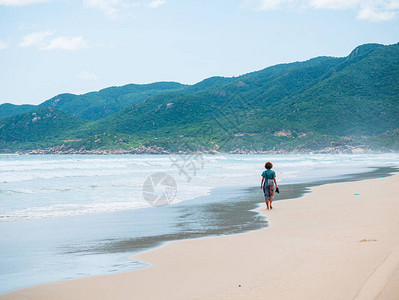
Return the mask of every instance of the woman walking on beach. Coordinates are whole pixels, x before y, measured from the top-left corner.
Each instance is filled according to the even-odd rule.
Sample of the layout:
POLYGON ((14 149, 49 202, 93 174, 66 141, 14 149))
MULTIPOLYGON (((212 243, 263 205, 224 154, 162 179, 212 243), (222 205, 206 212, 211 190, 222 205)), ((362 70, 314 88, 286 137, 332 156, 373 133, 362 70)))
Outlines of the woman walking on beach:
POLYGON ((266 170, 262 173, 261 189, 263 189, 267 209, 272 209, 272 203, 274 196, 275 186, 277 189, 276 177, 275 173, 272 169, 273 165, 271 162, 267 162, 265 165, 266 170))

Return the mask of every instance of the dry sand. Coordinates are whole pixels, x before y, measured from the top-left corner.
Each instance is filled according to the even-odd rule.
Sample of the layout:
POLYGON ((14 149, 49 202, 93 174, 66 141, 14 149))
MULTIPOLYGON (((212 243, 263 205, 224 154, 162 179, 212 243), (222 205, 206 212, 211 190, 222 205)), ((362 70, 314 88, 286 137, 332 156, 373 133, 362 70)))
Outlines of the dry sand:
POLYGON ((149 268, 136 271, 64 281, 32 287, 1 295, 1 299, 226 299, 399 299, 399 174, 391 177, 355 182, 330 184, 313 188, 314 192, 298 199, 275 202, 273 211, 266 211, 262 205, 262 213, 266 214, 270 227, 252 232, 228 236, 171 242, 164 246, 133 257, 152 264, 149 268))

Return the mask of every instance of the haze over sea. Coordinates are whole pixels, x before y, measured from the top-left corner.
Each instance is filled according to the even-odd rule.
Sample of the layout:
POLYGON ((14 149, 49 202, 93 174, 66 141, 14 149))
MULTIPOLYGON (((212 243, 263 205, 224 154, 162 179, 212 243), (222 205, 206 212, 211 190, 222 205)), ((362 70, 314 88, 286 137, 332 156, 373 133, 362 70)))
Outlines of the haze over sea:
MULTIPOLYGON (((132 253, 160 245, 167 240, 197 237, 208 235, 235 233, 264 227, 266 223, 257 213, 250 211, 259 203, 263 203, 263 196, 260 190, 257 199, 248 200, 248 190, 259 186, 261 172, 266 161, 273 161, 279 185, 306 184, 317 181, 348 178, 352 174, 369 172, 381 167, 398 167, 399 159, 398 154, 346 154, 334 155, 292 154, 288 155, 201 155, 197 156, 127 155, 54 155, 44 156, 0 155, 0 293, 31 285, 57 280, 132 270, 144 266, 142 262, 128 260, 132 253), (176 194, 171 205, 163 207, 153 207, 143 196, 143 184, 149 176, 160 172, 170 175, 176 183, 176 194), (237 213, 241 218, 234 218, 237 223, 231 223, 223 213, 237 213)), ((161 186, 157 186, 154 193, 165 193, 161 186)))

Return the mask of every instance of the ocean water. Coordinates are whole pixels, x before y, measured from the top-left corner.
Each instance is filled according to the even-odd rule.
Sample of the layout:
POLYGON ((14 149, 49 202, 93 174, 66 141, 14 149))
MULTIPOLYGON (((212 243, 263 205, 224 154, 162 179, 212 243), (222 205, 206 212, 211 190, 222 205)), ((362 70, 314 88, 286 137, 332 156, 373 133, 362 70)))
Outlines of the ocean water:
POLYGON ((186 156, 138 155, 64 155, 34 156, 0 155, 0 293, 28 286, 57 280, 132 270, 146 266, 146 262, 140 262, 128 259, 133 253, 161 245, 164 241, 221 234, 228 234, 257 229, 267 225, 267 221, 251 210, 264 201, 261 192, 253 198, 248 196, 248 191, 259 186, 265 161, 273 162, 279 185, 283 187, 334 179, 343 180, 354 174, 373 172, 379 167, 396 167, 399 163, 398 154, 352 155, 310 155, 198 155, 186 156), (154 206, 154 204, 171 204, 163 206, 154 206))
POLYGON ((170 202, 177 203, 208 194, 212 188, 224 186, 246 187, 259 185, 260 177, 265 162, 269 160, 274 163, 279 184, 309 182, 319 179, 336 178, 347 174, 364 172, 372 167, 397 165, 399 159, 397 154, 385 154, 383 155, 210 155, 198 156, 126 155, 94 156, 82 155, 30 156, 0 155, 0 222, 68 216, 144 208, 152 205, 143 196, 143 187, 147 178, 156 173, 162 172, 172 177, 175 183, 176 190, 170 202))

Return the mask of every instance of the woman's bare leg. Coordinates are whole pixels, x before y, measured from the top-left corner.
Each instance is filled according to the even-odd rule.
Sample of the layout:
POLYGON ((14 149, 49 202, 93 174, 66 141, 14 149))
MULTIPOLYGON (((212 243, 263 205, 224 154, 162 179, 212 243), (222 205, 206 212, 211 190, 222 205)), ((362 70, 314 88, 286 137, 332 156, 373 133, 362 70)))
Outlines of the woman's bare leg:
POLYGON ((269 211, 269 199, 266 199, 265 201, 266 203, 267 208, 269 211))
POLYGON ((273 208, 272 205, 273 197, 271 197, 270 200, 270 208, 272 209, 273 208))

